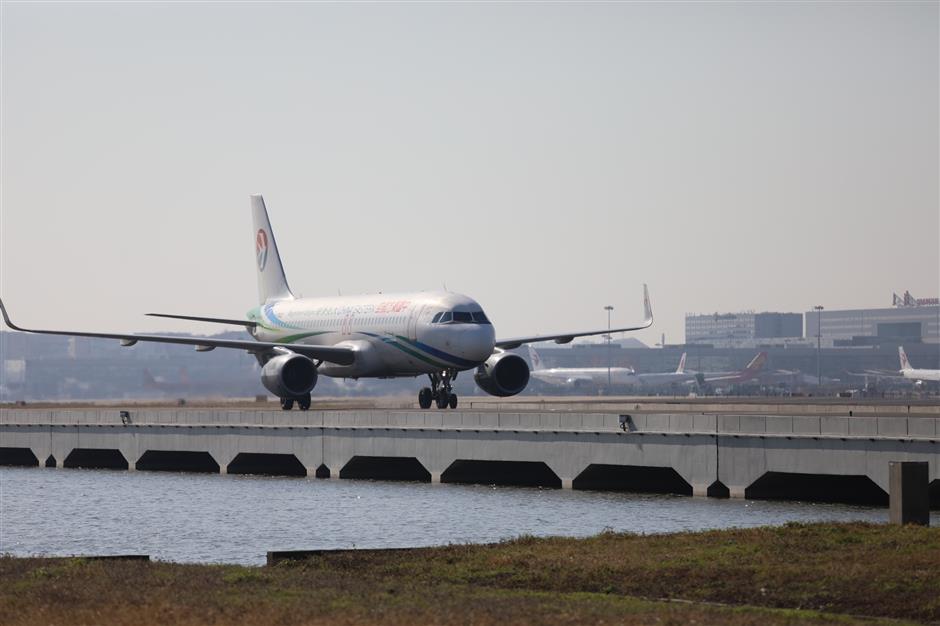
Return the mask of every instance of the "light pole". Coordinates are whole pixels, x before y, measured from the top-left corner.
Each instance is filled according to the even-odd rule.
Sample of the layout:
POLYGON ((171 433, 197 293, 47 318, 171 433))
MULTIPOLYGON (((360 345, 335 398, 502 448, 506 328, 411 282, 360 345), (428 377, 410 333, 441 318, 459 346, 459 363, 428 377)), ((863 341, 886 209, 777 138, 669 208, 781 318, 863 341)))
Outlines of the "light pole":
POLYGON ((817 314, 817 386, 821 386, 821 313, 825 308, 821 305, 817 305, 813 307, 817 314))
POLYGON ((608 393, 610 393, 611 383, 611 337, 610 333, 611 325, 611 313, 614 308, 612 305, 607 305, 603 308, 607 311, 608 321, 607 345, 608 377, 608 393))

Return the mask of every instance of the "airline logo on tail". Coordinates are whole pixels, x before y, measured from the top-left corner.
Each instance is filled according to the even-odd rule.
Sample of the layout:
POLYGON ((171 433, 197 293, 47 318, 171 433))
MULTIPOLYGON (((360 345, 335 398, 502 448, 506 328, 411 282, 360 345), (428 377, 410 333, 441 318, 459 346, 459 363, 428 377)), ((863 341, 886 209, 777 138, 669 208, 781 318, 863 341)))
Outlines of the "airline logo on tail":
POLYGON ((904 347, 899 346, 899 354, 900 360, 901 370, 909 370, 913 369, 911 365, 908 360, 907 356, 903 348, 904 347))
POLYGON ((755 375, 762 370, 767 360, 767 353, 762 351, 747 365, 745 372, 755 375))
POLYGON ((529 344, 528 349, 533 370, 539 370, 543 369, 542 363, 540 358, 538 354, 534 348, 529 344))
POLYGON ((256 251, 259 270, 263 271, 265 268, 268 250, 268 240, 266 232, 262 229, 259 229, 256 238, 256 251))

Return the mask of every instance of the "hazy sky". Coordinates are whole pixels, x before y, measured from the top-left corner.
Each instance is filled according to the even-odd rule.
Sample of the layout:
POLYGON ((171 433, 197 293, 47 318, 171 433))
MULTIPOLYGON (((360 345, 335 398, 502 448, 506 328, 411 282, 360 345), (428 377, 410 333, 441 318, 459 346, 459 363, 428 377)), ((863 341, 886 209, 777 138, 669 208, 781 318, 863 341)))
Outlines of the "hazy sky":
POLYGON ((604 304, 615 305, 614 324, 641 318, 641 283, 649 282, 657 321, 652 330, 635 335, 648 343, 683 341, 685 312, 888 306, 892 290, 936 297, 940 291, 938 3, 870 3, 272 4, 22 4, 2 3, 2 137, 0 175, 0 293, 17 321, 27 325, 92 330, 204 330, 204 325, 141 317, 148 311, 239 317, 257 302, 248 194, 264 192, 291 286, 303 296, 447 288, 479 299, 503 336, 605 326, 604 304))

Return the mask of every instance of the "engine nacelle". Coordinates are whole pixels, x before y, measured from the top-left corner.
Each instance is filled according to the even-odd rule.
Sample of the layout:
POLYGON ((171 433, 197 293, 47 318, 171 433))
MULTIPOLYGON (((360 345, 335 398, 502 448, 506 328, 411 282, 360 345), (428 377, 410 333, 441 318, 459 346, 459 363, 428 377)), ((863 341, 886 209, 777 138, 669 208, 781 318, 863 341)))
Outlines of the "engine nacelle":
POLYGON ((493 355, 477 368, 474 379, 478 386, 491 395, 502 397, 516 395, 525 389, 528 383, 530 374, 529 366, 523 358, 513 353, 503 352, 493 355))
POLYGON ((262 384, 275 395, 281 398, 302 398, 315 387, 318 378, 317 367, 311 359, 299 354, 282 354, 267 361, 262 368, 261 377, 262 384))

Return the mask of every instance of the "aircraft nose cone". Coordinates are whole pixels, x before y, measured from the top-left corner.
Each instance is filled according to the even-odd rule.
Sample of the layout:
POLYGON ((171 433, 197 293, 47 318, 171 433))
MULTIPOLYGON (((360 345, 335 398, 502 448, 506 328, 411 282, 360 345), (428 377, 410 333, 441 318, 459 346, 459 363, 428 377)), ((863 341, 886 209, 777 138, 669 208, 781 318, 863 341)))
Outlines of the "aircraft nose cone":
POLYGON ((495 345, 495 332, 492 325, 481 325, 473 326, 473 330, 468 335, 466 346, 467 359, 481 362, 486 360, 493 352, 495 345))

